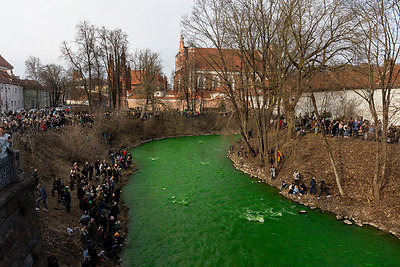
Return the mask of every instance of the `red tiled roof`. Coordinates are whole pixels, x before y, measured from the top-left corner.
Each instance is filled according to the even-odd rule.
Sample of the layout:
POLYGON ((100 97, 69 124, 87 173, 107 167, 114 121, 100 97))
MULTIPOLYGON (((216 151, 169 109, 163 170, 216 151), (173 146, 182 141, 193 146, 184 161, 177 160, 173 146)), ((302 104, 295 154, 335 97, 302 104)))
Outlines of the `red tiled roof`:
MULTIPOLYGON (((366 88, 369 83, 368 78, 369 80, 368 69, 364 66, 353 66, 344 68, 334 71, 327 71, 318 73, 313 77, 311 81, 311 85, 316 91, 327 90, 333 90, 331 91, 346 89, 359 89, 366 88)), ((400 69, 400 65, 396 65, 394 68, 393 80, 394 78, 393 87, 400 87, 400 75, 398 75, 400 69)), ((374 83, 377 88, 379 87, 379 82, 377 78, 377 72, 376 69, 372 79, 375 79, 374 83)))
POLYGON ((46 90, 46 88, 44 87, 39 83, 33 80, 32 80, 25 79, 21 81, 24 88, 30 90, 46 90))
POLYGON ((22 84, 20 80, 16 77, 14 76, 10 76, 7 72, 3 71, 0 71, 0 83, 9 84, 17 85, 22 86, 22 84))
POLYGON ((13 66, 9 63, 0 55, 0 67, 2 67, 6 69, 12 70, 13 68, 13 66))
POLYGON ((194 63, 197 70, 210 70, 219 69, 223 66, 226 65, 229 71, 240 71, 241 60, 238 54, 237 50, 224 49, 220 51, 214 48, 195 48, 193 56, 194 63))

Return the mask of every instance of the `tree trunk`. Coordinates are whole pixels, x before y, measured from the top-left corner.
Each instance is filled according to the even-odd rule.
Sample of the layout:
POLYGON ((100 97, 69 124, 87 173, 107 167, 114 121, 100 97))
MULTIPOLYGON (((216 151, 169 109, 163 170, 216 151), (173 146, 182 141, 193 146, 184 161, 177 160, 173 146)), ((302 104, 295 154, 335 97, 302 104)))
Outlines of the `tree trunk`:
POLYGON ((277 121, 275 135, 275 159, 274 164, 277 171, 278 169, 278 158, 279 144, 279 140, 280 122, 280 109, 281 105, 280 98, 278 99, 277 116, 277 121))
MULTIPOLYGON (((323 138, 325 147, 327 151, 328 156, 331 163, 332 168, 335 176, 336 182, 339 192, 341 196, 344 196, 344 192, 342 188, 338 172, 336 166, 336 164, 331 151, 330 146, 328 141, 324 129, 323 132, 323 138)), ((315 115, 316 113, 317 120, 322 130, 323 126, 321 124, 320 116, 319 115, 316 102, 315 97, 313 93, 311 93, 312 104, 313 104, 315 115)))
POLYGON ((288 143, 291 139, 293 139, 295 135, 295 114, 294 107, 292 107, 289 103, 286 108, 285 106, 285 111, 287 123, 287 139, 288 143))
POLYGON ((376 134, 375 147, 376 151, 375 152, 375 165, 373 181, 373 194, 375 202, 380 200, 380 194, 379 175, 380 161, 381 157, 379 141, 379 137, 378 128, 377 130, 378 125, 376 123, 375 136, 376 134))
POLYGON ((146 100, 146 101, 141 113, 140 119, 142 119, 143 118, 145 113, 147 109, 149 98, 147 95, 146 100))

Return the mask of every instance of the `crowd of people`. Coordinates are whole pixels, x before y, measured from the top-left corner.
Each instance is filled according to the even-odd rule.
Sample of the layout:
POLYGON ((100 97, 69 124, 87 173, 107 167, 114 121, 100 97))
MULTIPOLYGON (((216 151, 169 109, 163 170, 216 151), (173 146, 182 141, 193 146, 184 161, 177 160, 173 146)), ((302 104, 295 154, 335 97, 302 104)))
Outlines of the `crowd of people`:
MULTIPOLYGON (((325 134, 335 137, 358 138, 365 140, 372 140, 375 136, 375 127, 374 123, 368 120, 363 120, 351 119, 347 120, 326 118, 322 118, 320 125, 314 116, 306 115, 296 120, 296 127, 297 135, 300 136, 304 135, 307 132, 312 132, 325 131, 325 134)), ((380 128, 379 124, 377 128, 380 128)))
MULTIPOLYGON (((307 114, 296 119, 295 123, 297 136, 300 137, 308 133, 316 133, 321 131, 325 131, 325 134, 333 137, 356 138, 370 141, 375 140, 375 132, 376 126, 374 122, 365 119, 361 120, 353 119, 351 118, 347 120, 343 119, 322 118, 320 125, 314 117, 307 114)), ((392 125, 388 129, 388 135, 386 141, 388 143, 398 143, 400 139, 400 127, 392 125)), ((380 120, 377 127, 379 136, 382 134, 380 120)), ((286 127, 286 122, 283 118, 280 122, 283 128, 286 127)))
POLYGON ((32 131, 36 132, 45 131, 49 129, 53 129, 61 127, 66 124, 66 116, 65 116, 68 111, 62 110, 58 110, 58 111, 53 108, 45 108, 47 109, 33 110, 28 111, 24 110, 17 112, 12 112, 5 114, 1 115, 1 121, 5 128, 7 132, 16 133, 14 132, 25 133, 28 131, 32 131))
MULTIPOLYGON (((281 183, 280 192, 287 190, 287 194, 290 195, 297 195, 302 196, 308 193, 309 191, 309 194, 315 196, 317 192, 318 182, 315 176, 311 177, 309 184, 309 188, 305 183, 305 179, 296 169, 293 174, 293 179, 289 185, 285 180, 282 180, 281 183)), ((319 182, 319 191, 318 198, 320 198, 324 193, 328 198, 330 195, 329 188, 324 179, 320 179, 319 182)))
MULTIPOLYGON (((376 126, 372 121, 364 119, 360 120, 351 118, 349 119, 334 119, 325 117, 321 119, 321 123, 319 123, 314 115, 305 114, 304 116, 296 117, 295 122, 295 128, 297 137, 301 137, 308 133, 315 133, 324 131, 326 135, 333 137, 356 138, 364 140, 375 140, 375 132, 376 126)), ((400 139, 400 128, 392 125, 388 130, 387 143, 398 143, 400 139)), ((279 119, 279 125, 282 130, 287 127, 287 120, 283 117, 279 119)), ((274 119, 271 119, 270 124, 275 126, 278 122, 278 118, 274 119)), ((378 130, 378 134, 381 135, 381 126, 379 121, 378 130)))
POLYGON ((72 125, 86 126, 91 127, 95 122, 95 116, 87 113, 79 112, 71 117, 71 121, 72 125))
MULTIPOLYGON (((318 183, 315 176, 312 177, 307 187, 305 179, 296 169, 293 174, 293 180, 289 183, 284 180, 281 181, 280 191, 287 190, 287 195, 294 195, 303 196, 309 192, 311 195, 315 196, 317 192, 318 183)), ((275 180, 277 174, 277 170, 274 163, 278 159, 278 166, 280 161, 284 158, 283 154, 278 150, 277 154, 272 148, 269 152, 269 159, 270 167, 269 172, 271 176, 271 180, 275 180), (276 160, 276 156, 278 157, 276 160)), ((239 159, 243 160, 244 158, 249 159, 248 153, 244 146, 238 146, 235 153, 235 146, 231 145, 228 152, 229 154, 237 156, 239 159)), ((329 188, 327 184, 324 179, 319 179, 319 191, 318 198, 325 194, 329 197, 330 195, 329 188)), ((237 144, 240 144, 240 140, 238 140, 237 144)))
MULTIPOLYGON (((51 192, 52 197, 57 198, 57 203, 64 206, 67 214, 71 213, 71 202, 77 200, 82 215, 78 222, 81 227, 71 227, 67 229, 67 232, 72 235, 78 232, 83 252, 83 259, 82 266, 95 266, 105 259, 113 259, 118 262, 121 261, 118 254, 126 239, 123 237, 121 223, 119 219, 120 213, 119 202, 120 204, 121 190, 119 184, 121 180, 121 171, 130 167, 132 160, 132 154, 126 150, 109 150, 110 159, 102 161, 98 160, 92 163, 86 162, 81 167, 76 161, 73 165, 70 171, 68 180, 64 181, 58 177, 54 180, 51 192), (71 194, 76 191, 76 200, 71 194)), ((40 202, 43 201, 44 208, 45 212, 49 209, 46 202, 47 194, 43 186, 39 184, 37 187, 40 195, 36 202, 36 210, 40 211, 40 202)))

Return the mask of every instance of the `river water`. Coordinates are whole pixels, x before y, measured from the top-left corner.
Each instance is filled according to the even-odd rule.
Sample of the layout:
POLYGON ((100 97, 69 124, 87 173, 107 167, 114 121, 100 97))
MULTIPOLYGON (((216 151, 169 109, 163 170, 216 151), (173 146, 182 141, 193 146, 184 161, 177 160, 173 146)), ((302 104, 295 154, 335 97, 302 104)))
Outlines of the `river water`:
POLYGON ((225 157, 231 141, 220 136, 201 136, 197 137, 173 138, 148 143, 133 149, 134 160, 140 169, 131 176, 123 194, 124 198, 130 209, 129 245, 122 253, 124 266, 367 266, 400 266, 400 241, 371 227, 348 226, 338 220, 332 215, 309 209, 291 202, 277 193, 277 189, 264 185, 234 169, 230 160, 225 157), (298 210, 307 210, 307 214, 299 215, 298 210))

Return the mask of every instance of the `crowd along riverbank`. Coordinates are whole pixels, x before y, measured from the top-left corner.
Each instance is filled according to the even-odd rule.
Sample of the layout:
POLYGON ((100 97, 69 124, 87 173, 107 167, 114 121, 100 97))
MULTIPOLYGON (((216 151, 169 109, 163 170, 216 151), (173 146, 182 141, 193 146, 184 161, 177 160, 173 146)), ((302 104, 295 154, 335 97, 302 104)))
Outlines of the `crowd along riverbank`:
MULTIPOLYGON (((149 118, 143 121, 121 112, 114 114, 96 114, 93 122, 75 124, 68 121, 66 126, 59 129, 45 131, 29 135, 25 135, 17 133, 12 136, 15 148, 21 150, 21 158, 22 168, 27 177, 32 176, 34 168, 38 170, 39 181, 45 188, 48 194, 47 203, 49 207, 49 212, 38 212, 44 247, 46 257, 53 256, 57 258, 60 265, 65 266, 77 266, 81 264, 83 251, 78 234, 70 235, 65 229, 70 228, 76 229, 79 225, 78 221, 82 214, 76 196, 75 189, 72 193, 71 213, 67 214, 65 207, 57 203, 57 197, 50 196, 56 176, 65 182, 69 182, 69 173, 75 161, 82 167, 86 161, 91 163, 97 160, 110 160, 109 151, 124 148, 130 148, 161 137, 208 134, 212 133, 221 134, 233 131, 234 127, 230 126, 225 118, 217 114, 209 114, 205 116, 193 118, 186 117, 179 114, 171 113, 162 114, 161 116, 149 118)), ((129 220, 125 206, 121 205, 121 222, 123 227, 129 220)), ((123 187, 133 169, 122 172, 122 178, 118 186, 123 187)), ((103 263, 104 266, 114 266, 115 262, 103 263)))
MULTIPOLYGON (((297 142, 290 159, 285 158, 276 178, 272 180, 269 166, 260 166, 258 159, 247 156, 243 153, 236 153, 243 148, 243 144, 236 143, 226 155, 232 162, 235 168, 257 179, 262 182, 279 190, 283 181, 289 184, 293 183, 293 173, 296 169, 303 176, 302 181, 306 184, 308 191, 306 195, 295 194, 297 195, 288 194, 288 188, 278 192, 284 197, 312 209, 318 209, 335 215, 337 219, 349 225, 356 225, 360 227, 369 225, 394 236, 400 239, 400 228, 399 207, 397 197, 391 196, 390 192, 385 195, 386 200, 376 203, 372 202, 367 196, 370 192, 368 178, 371 177, 370 172, 371 165, 360 164, 360 160, 373 160, 373 150, 368 150, 369 144, 360 140, 336 139, 331 140, 334 153, 341 156, 339 163, 345 165, 340 168, 346 195, 342 197, 338 194, 331 169, 327 159, 322 153, 318 153, 319 135, 309 135, 297 142), (331 195, 318 197, 319 183, 316 196, 310 195, 309 189, 312 176, 317 176, 317 183, 321 179, 327 181, 331 195), (357 148, 359 154, 355 154, 351 147, 357 148), (347 156, 342 153, 348 148, 350 148, 347 156), (342 150, 343 146, 347 148, 343 150, 342 150)), ((392 191, 399 187, 390 180, 387 187, 392 191)))

